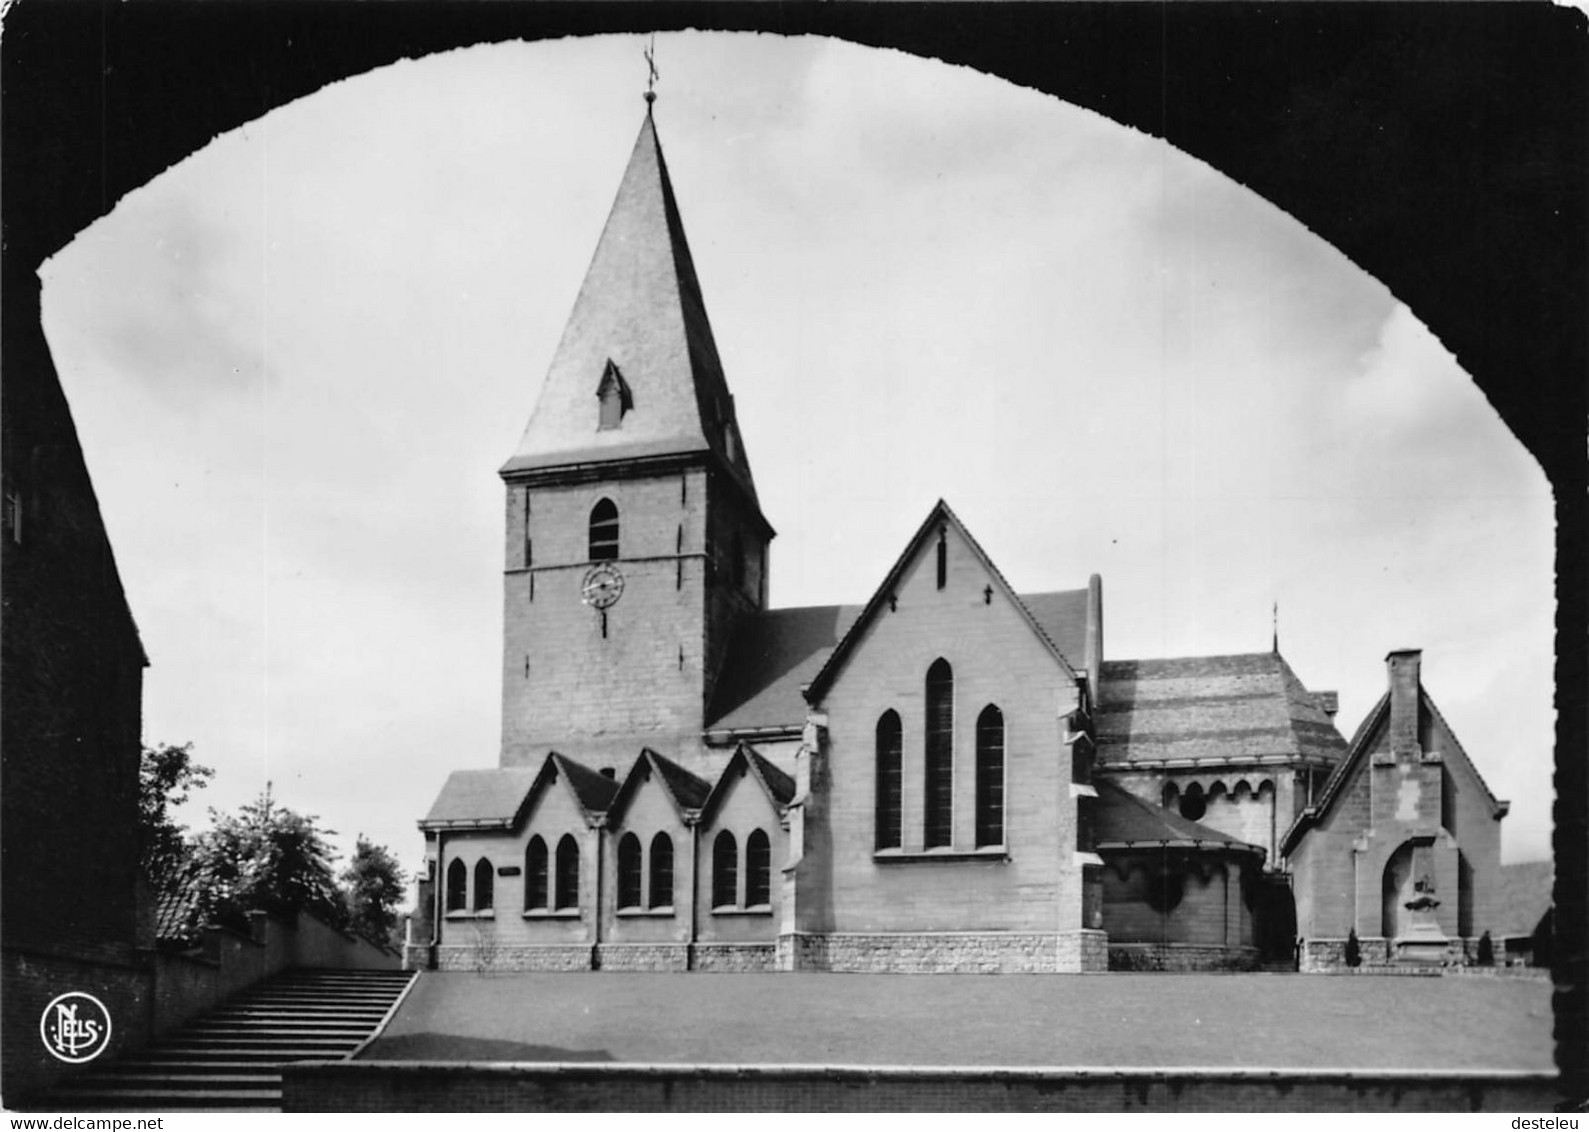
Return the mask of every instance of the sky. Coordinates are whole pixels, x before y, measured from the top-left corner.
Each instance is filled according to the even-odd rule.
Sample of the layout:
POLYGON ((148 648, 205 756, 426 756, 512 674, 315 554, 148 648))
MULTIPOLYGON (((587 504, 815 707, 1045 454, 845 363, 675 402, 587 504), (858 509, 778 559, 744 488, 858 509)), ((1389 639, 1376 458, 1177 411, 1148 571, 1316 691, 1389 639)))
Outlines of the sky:
MULTIPOLYGON (((1548 856, 1552 741, 1553 517, 1546 477, 1415 313, 1296 221, 1194 158, 1108 119, 972 70, 833 40, 684 32, 656 37, 656 120, 764 510, 774 526, 770 596, 773 606, 865 602, 936 498, 949 502, 1018 591, 1072 589, 1102 575, 1107 659, 1266 652, 1277 620, 1281 652, 1310 689, 1340 691, 1339 726, 1348 737, 1384 690, 1387 651, 1422 647, 1424 683, 1496 796, 1513 801, 1502 835, 1506 861, 1548 856)), ((331 86, 223 136, 128 197, 44 265, 44 322, 146 651, 144 742, 186 743, 217 775, 182 815, 197 830, 263 790, 335 831, 344 853, 362 833, 419 867, 422 818, 450 770, 496 765, 500 733, 502 465, 520 438, 644 116, 645 39, 627 36, 476 47, 399 63, 331 86)))

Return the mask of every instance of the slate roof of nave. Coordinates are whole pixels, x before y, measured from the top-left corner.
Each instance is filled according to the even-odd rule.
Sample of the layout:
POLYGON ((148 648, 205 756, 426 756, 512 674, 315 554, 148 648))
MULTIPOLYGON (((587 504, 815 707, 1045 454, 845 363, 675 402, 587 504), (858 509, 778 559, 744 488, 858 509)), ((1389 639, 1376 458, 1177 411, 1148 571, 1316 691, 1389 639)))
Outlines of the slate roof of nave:
POLYGON ((1116 847, 1140 848, 1158 846, 1219 848, 1254 852, 1263 855, 1263 849, 1205 825, 1189 820, 1174 812, 1140 798, 1113 782, 1100 779, 1093 784, 1099 798, 1094 829, 1095 841, 1101 850, 1116 847))
MULTIPOLYGON (((766 610, 746 618, 730 646, 708 716, 708 731, 745 731, 776 728, 799 729, 804 723, 806 708, 801 689, 815 677, 864 608, 858 604, 766 610)), ((1088 593, 1087 589, 1017 595, 1037 623, 1066 657, 1083 656, 1088 593)))
POLYGON ((1105 661, 1101 670, 1101 702, 1095 717, 1100 765, 1183 763, 1197 765, 1279 757, 1338 763, 1346 754, 1348 745, 1313 693, 1308 691, 1280 655, 1273 652, 1197 658, 1105 661))

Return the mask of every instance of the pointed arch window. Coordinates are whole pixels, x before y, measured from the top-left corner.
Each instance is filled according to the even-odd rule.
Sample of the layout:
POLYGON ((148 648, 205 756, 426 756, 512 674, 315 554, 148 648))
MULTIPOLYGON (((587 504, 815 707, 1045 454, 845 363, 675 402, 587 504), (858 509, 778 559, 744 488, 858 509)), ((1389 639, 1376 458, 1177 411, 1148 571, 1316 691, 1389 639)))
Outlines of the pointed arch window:
POLYGON ((879 718, 876 729, 875 759, 876 763, 875 849, 893 849, 902 847, 902 727, 899 715, 891 708, 879 718))
POLYGON ((725 830, 719 833, 713 842, 712 904, 714 908, 731 908, 737 905, 737 879, 738 853, 736 840, 732 832, 725 830))
POLYGON ((621 909, 639 908, 641 904, 642 872, 641 845, 637 836, 631 832, 623 835, 618 844, 617 857, 617 906, 621 909))
POLYGON ((555 908, 559 910, 577 909, 579 905, 579 847, 573 836, 565 834, 557 846, 555 864, 555 908))
POLYGON ((548 908, 548 854, 546 844, 538 834, 531 838, 526 850, 524 873, 525 877, 525 910, 544 910, 548 908))
POLYGON ((951 666, 941 657, 928 670, 925 687, 926 715, 925 760, 924 847, 930 849, 950 846, 952 842, 953 727, 953 676, 951 666))
POLYGON ((492 910, 494 901, 494 885, 495 867, 489 859, 481 858, 476 864, 474 872, 474 910, 478 912, 492 910))
POLYGON ((650 850, 649 875, 649 906, 653 909, 671 907, 673 903, 673 846, 671 837, 666 832, 659 832, 653 839, 650 850))
POLYGON ((462 860, 454 859, 448 867, 446 879, 446 911, 451 912, 461 912, 467 910, 468 869, 462 860))
POLYGON ((595 504, 590 514, 589 525, 589 557, 591 561, 611 560, 619 558, 619 514, 616 505, 608 498, 604 497, 595 504))
POLYGON ((770 874, 771 859, 770 842, 768 835, 761 829, 756 829, 748 837, 746 843, 746 885, 745 906, 751 908, 770 906, 771 879, 770 874))
POLYGON ((977 848, 1002 845, 1004 838, 1004 720, 999 707, 989 704, 979 715, 976 728, 976 771, 975 784, 976 844, 977 848))

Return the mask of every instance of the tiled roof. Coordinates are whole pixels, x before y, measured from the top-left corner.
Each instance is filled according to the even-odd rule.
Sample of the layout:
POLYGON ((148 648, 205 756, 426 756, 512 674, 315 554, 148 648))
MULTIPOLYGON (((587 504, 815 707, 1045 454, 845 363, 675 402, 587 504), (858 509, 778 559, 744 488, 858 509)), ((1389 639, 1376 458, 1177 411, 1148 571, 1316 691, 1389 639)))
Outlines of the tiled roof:
POLYGON ((787 806, 794 797, 796 785, 794 779, 753 749, 747 747, 746 750, 751 764, 764 783, 773 799, 779 806, 787 806))
POLYGON ((1109 780, 1095 780, 1094 787, 1098 796, 1094 833, 1100 852, 1112 848, 1139 848, 1152 846, 1201 847, 1253 852, 1262 855, 1264 850, 1207 826, 1187 819, 1174 812, 1146 801, 1109 780))
POLYGON ((537 776, 537 771, 528 767, 460 770, 451 773, 431 809, 421 823, 421 827, 460 824, 480 826, 508 826, 517 817, 537 776))
POLYGON ((1502 865, 1493 935, 1503 938, 1532 935, 1553 903, 1554 863, 1548 860, 1502 865))
POLYGON ((1257 760, 1319 761, 1332 766, 1345 757, 1347 744, 1331 720, 1278 653, 1193 658, 1109 661, 1102 665, 1102 701, 1095 720, 1101 765, 1148 764, 1212 765, 1257 760))
POLYGON ((523 436, 502 473, 660 455, 712 451, 755 504, 755 490, 692 257, 652 116, 646 113, 607 220, 523 436), (631 392, 631 406, 617 428, 598 429, 598 390, 609 363, 615 364, 631 392))
POLYGON ((711 787, 709 783, 647 747, 641 754, 617 791, 607 811, 615 819, 621 816, 647 776, 647 769, 654 771, 678 811, 697 811, 701 809, 710 793, 711 787))
POLYGON ((156 940, 164 945, 190 943, 196 937, 197 925, 195 921, 201 904, 201 894, 193 878, 185 876, 172 882, 171 886, 157 895, 154 910, 156 940))
POLYGON ((619 787, 615 779, 607 776, 557 752, 552 752, 549 756, 562 771, 583 808, 590 813, 604 813, 616 794, 619 787))
POLYGON ((794 798, 796 786, 794 779, 746 744, 740 743, 719 776, 701 810, 703 820, 709 820, 737 777, 735 769, 743 767, 748 777, 756 780, 775 809, 783 811, 794 798))
POLYGON ((1018 595, 1020 601, 1062 654, 1077 665, 1082 664, 1085 653, 1086 625, 1089 593, 1086 589, 1018 595))

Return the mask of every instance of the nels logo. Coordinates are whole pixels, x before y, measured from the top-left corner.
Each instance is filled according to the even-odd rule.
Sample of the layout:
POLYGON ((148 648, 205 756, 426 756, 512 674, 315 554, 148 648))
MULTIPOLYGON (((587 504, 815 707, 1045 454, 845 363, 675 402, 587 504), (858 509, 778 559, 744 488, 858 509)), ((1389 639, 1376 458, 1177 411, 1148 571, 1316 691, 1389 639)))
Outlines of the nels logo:
POLYGON ((53 999, 45 1009, 40 1021, 40 1033, 46 1049, 59 1060, 71 1063, 89 1062, 101 1054, 108 1044, 111 1031, 110 1016, 103 1004, 94 996, 81 992, 68 992, 53 999))

